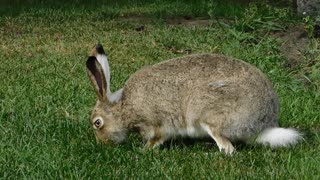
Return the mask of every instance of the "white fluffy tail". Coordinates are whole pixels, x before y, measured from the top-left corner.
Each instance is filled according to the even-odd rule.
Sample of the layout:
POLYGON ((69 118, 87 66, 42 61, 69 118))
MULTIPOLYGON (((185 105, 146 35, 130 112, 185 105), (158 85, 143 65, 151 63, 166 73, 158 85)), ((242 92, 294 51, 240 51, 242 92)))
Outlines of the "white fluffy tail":
POLYGON ((299 140, 303 139, 302 134, 297 131, 293 129, 279 128, 271 128, 265 130, 261 133, 259 135, 257 139, 256 138, 256 142, 264 145, 268 145, 272 147, 272 148, 281 147, 287 147, 296 144, 299 140))

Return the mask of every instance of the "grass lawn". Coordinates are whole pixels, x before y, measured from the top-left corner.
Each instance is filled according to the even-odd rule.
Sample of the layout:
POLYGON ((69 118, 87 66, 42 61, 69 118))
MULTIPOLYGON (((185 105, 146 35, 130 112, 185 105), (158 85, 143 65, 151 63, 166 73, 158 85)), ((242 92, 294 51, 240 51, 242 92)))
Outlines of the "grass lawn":
POLYGON ((166 0, 151 1, 146 0, 118 1, 114 3, 110 0, 92 2, 80 0, 73 4, 60 0, 53 3, 37 0, 22 1, 14 0, 0 3, 0 179, 122 179, 126 178, 143 179, 159 178, 164 179, 241 179, 320 179, 320 40, 310 38, 299 62, 292 66, 288 66, 288 58, 284 55, 282 45, 285 41, 275 34, 288 32, 291 27, 303 23, 302 18, 293 17, 290 8, 260 4, 243 5, 211 1, 181 0, 172 1, 166 0), (231 157, 220 153, 214 142, 178 140, 167 142, 161 149, 152 151, 142 151, 143 143, 140 137, 136 134, 131 135, 126 143, 118 145, 101 145, 96 143, 93 131, 89 125, 89 116, 94 105, 96 96, 86 74, 85 63, 91 49, 97 43, 103 44, 111 65, 112 80, 111 87, 113 91, 123 86, 130 75, 143 66, 153 64, 170 58, 182 56, 191 53, 218 53, 241 59, 255 65, 265 73, 273 83, 281 101, 280 126, 298 128, 304 135, 304 141, 289 149, 272 149, 254 145, 236 145, 237 153, 231 157))

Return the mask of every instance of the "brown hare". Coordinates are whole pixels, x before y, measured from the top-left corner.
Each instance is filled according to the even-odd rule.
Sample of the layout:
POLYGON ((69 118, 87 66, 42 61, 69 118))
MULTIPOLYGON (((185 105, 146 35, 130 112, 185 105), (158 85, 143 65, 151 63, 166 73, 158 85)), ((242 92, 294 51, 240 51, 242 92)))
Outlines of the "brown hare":
POLYGON ((123 88, 114 93, 110 92, 110 70, 107 58, 101 45, 97 45, 86 62, 87 72, 98 98, 92 113, 90 122, 95 131, 96 139, 106 143, 110 141, 118 143, 125 140, 129 132, 138 131, 146 141, 145 148, 152 148, 161 144, 167 140, 180 136, 197 137, 210 137, 214 140, 221 151, 227 154, 232 154, 235 150, 232 144, 233 141, 256 142, 274 147, 289 146, 295 144, 302 138, 301 134, 293 129, 278 128, 279 103, 277 95, 274 91, 270 82, 260 70, 246 62, 216 54, 198 54, 172 59, 150 66, 145 67, 139 70, 130 77, 123 88))

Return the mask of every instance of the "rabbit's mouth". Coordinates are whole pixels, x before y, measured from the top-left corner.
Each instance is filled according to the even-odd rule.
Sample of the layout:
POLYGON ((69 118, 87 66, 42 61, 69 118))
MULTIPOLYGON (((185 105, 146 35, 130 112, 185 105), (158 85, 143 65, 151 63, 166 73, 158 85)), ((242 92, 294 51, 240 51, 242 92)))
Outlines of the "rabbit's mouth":
POLYGON ((103 139, 100 141, 104 144, 108 144, 108 139, 103 139))
POLYGON ((108 144, 109 141, 108 138, 103 138, 95 133, 96 141, 99 145, 99 143, 108 144))

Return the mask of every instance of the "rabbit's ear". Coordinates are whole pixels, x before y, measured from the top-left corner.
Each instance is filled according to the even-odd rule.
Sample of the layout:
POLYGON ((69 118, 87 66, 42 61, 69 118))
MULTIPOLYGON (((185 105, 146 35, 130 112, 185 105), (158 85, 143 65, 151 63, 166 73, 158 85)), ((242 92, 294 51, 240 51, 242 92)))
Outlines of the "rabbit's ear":
POLYGON ((111 85, 110 80, 111 82, 110 68, 108 60, 104 50, 101 44, 98 44, 92 49, 91 54, 92 56, 96 57, 96 60, 100 63, 101 67, 102 67, 106 82, 106 90, 105 92, 109 101, 112 103, 117 102, 121 99, 123 91, 123 89, 119 89, 119 90, 113 93, 111 92, 110 87, 111 85))
POLYGON ((108 102, 107 93, 106 95, 107 87, 107 82, 105 77, 103 68, 94 56, 90 56, 87 61, 86 64, 87 68, 87 72, 91 82, 98 96, 99 100, 108 102))
POLYGON ((108 96, 111 94, 110 87, 110 76, 111 78, 110 72, 110 68, 108 60, 104 50, 101 44, 97 44, 93 49, 91 53, 93 57, 94 56, 95 56, 97 60, 100 64, 103 70, 104 75, 107 83, 106 92, 108 96))

